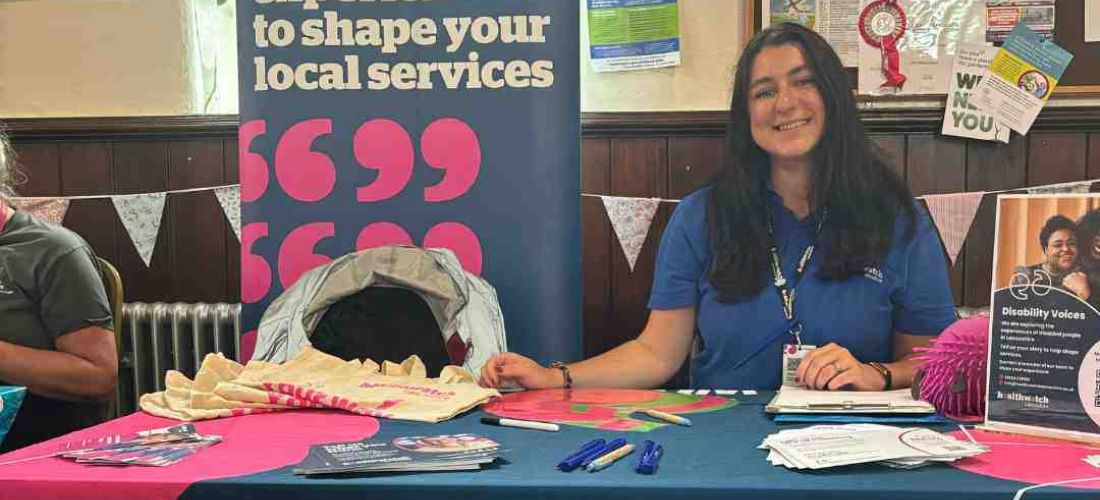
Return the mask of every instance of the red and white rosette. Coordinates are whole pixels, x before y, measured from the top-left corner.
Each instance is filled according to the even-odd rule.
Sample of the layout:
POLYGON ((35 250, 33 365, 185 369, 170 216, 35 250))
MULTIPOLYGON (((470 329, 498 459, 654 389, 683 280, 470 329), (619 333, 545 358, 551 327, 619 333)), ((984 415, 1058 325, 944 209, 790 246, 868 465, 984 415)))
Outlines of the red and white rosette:
POLYGON ((907 25, 905 12, 896 0, 875 0, 866 6, 860 14, 858 27, 861 36, 868 45, 881 49, 882 57, 882 70, 886 80, 881 86, 886 87, 892 87, 900 89, 906 81, 906 77, 900 73, 899 53, 897 49, 897 42, 904 35, 907 25))

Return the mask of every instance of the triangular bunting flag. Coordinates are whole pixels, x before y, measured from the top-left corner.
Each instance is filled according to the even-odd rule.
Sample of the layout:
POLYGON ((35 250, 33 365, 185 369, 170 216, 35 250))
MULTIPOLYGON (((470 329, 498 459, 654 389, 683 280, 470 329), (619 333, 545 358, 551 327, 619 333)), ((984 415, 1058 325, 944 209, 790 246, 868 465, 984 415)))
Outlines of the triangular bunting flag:
POLYGON ((645 240, 657 208, 661 199, 601 196, 605 208, 621 247, 627 259, 631 271, 632 271, 645 240))
POLYGON ((221 206, 226 217, 239 241, 240 239, 240 226, 241 222, 240 213, 240 195, 239 186, 235 185, 216 189, 215 194, 221 206))
POLYGON ((156 193, 125 195, 114 195, 110 197, 122 222, 144 263, 149 266, 161 223, 167 192, 156 193))
POLYGON ((938 230, 946 250, 953 266, 966 237, 985 192, 970 192, 968 193, 934 194, 923 196, 935 225, 938 230))
POLYGON ((60 226, 65 216, 70 204, 70 200, 63 198, 35 197, 18 197, 8 199, 18 210, 26 212, 38 218, 60 226))
POLYGON ((1027 192, 1030 194, 1080 194, 1089 193, 1093 181, 1084 181, 1086 182, 1061 184, 1050 186, 1040 186, 1027 188, 1027 192))

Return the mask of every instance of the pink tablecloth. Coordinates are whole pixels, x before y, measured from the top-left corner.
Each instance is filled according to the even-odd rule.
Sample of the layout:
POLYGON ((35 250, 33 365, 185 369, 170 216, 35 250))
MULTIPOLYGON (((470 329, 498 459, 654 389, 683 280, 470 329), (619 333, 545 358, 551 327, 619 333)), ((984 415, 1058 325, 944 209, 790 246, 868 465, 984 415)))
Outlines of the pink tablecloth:
MULTIPOLYGON (((187 486, 197 481, 243 475, 279 468, 299 462, 312 444, 363 439, 376 433, 379 427, 377 419, 329 410, 304 410, 251 415, 196 422, 196 429, 201 434, 221 435, 223 441, 176 464, 166 467, 124 467, 79 465, 70 460, 56 457, 0 466, 0 499, 121 499, 125 500, 176 499, 187 486)), ((174 420, 150 416, 139 412, 49 441, 1 455, 0 462, 48 454, 57 450, 63 443, 179 424, 174 420)))

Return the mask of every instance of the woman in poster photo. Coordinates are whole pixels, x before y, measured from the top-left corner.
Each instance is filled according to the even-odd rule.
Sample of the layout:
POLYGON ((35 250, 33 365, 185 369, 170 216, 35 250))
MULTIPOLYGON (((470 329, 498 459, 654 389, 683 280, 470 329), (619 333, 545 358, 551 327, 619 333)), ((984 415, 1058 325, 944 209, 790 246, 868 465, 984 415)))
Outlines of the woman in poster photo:
POLYGON ((801 26, 783 22, 759 32, 744 49, 736 67, 727 134, 728 155, 720 172, 709 184, 680 200, 663 234, 650 299, 649 321, 638 337, 591 359, 547 368, 519 354, 502 353, 484 363, 480 383, 490 387, 522 386, 527 388, 588 387, 650 388, 662 385, 677 373, 690 353, 692 387, 775 389, 781 384, 784 345, 801 343, 809 350, 793 374, 797 383, 818 390, 878 390, 910 386, 917 364, 910 356, 956 319, 943 251, 929 217, 916 203, 904 183, 869 143, 839 57, 821 36, 801 26))
POLYGON ((1078 271, 1067 275, 1063 280, 1063 286, 1100 311, 1100 210, 1093 210, 1088 212, 1076 223, 1077 261, 1078 271))
POLYGON ((1032 284, 1045 285, 1075 292, 1079 296, 1088 294, 1088 284, 1082 282, 1084 275, 1078 272, 1078 252, 1077 225, 1069 218, 1060 214, 1049 217, 1039 232, 1039 241, 1044 257, 1043 262, 1018 266, 1012 282, 1015 286, 1032 284), (1068 282, 1075 288, 1066 287, 1065 280, 1076 273, 1068 282))

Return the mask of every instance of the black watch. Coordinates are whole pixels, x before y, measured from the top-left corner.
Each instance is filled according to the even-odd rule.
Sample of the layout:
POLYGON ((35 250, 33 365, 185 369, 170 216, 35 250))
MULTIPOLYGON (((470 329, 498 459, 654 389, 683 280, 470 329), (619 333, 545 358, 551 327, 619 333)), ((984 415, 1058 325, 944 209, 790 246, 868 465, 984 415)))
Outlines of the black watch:
POLYGON ((564 362, 557 361, 550 364, 550 368, 555 368, 561 370, 563 377, 564 384, 563 388, 567 389, 571 389, 572 385, 572 380, 570 372, 568 367, 564 362))

